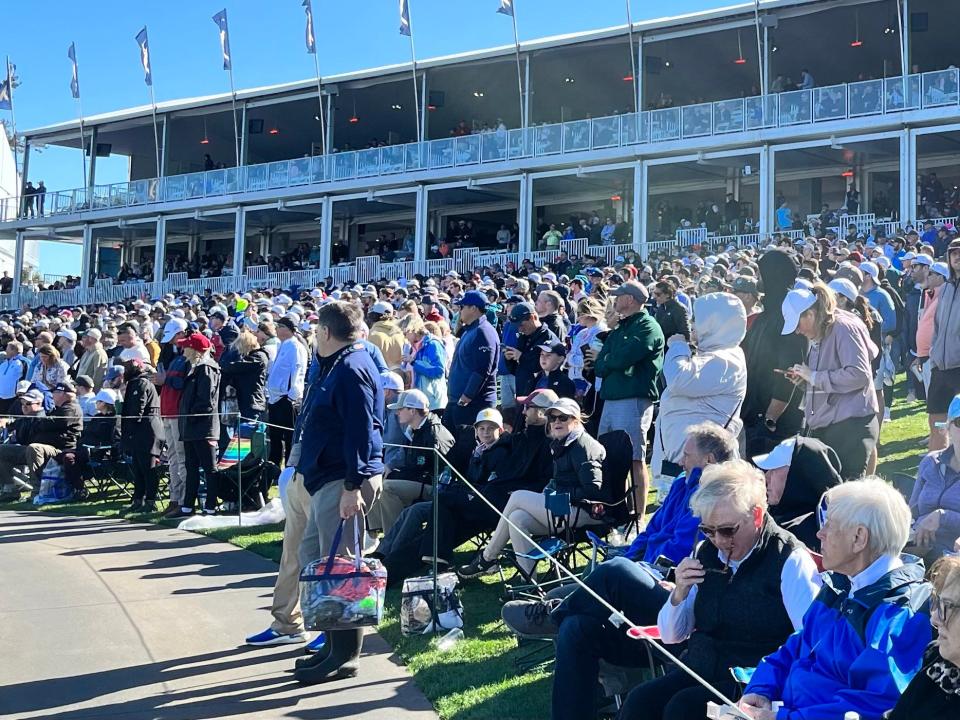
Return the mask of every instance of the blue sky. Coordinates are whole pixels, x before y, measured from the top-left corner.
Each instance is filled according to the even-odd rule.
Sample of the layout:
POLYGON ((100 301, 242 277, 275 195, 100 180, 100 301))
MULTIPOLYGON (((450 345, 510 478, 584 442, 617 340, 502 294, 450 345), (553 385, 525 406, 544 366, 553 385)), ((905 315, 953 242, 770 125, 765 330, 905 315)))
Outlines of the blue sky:
MULTIPOLYGON (((229 91, 228 75, 221 69, 217 31, 212 15, 227 6, 237 89, 304 79, 314 76, 313 62, 304 47, 304 13, 299 0, 173 0, 49 0, 41 3, 4 3, 4 38, 0 50, 16 63, 22 84, 15 96, 18 129, 29 129, 78 117, 78 108, 69 91, 70 67, 66 54, 70 42, 76 43, 84 115, 90 115, 148 103, 149 99, 134 38, 143 24, 148 26, 157 101, 229 91)), ((331 74, 409 60, 409 45, 398 33, 398 0, 313 0, 321 73, 331 74)), ((498 0, 410 0, 418 56, 423 58, 506 44, 513 40, 510 19, 497 13, 498 0)), ((520 39, 602 28, 626 22, 626 0, 516 0, 520 39)), ((82 172, 78 153, 51 149, 31 155, 30 175, 53 190, 82 186, 82 172)), ((736 0, 631 0, 634 21, 733 5, 736 0)), ((44 249, 40 261, 47 273, 75 272, 78 261, 44 249)), ((98 162, 97 182, 124 181, 127 163, 120 158, 98 162)))

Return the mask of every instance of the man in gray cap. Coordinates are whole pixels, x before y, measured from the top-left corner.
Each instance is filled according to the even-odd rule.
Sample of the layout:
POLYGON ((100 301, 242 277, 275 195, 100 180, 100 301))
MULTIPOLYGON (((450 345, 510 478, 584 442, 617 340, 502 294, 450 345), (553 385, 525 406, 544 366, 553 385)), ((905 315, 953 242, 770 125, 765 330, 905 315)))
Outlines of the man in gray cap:
POLYGON ((595 373, 602 381, 600 397, 605 401, 599 425, 599 435, 615 430, 623 429, 630 435, 633 445, 633 459, 632 470, 636 496, 636 508, 642 518, 650 485, 645 465, 646 438, 653 418, 653 404, 659 397, 657 381, 663 362, 665 339, 657 322, 645 309, 648 296, 646 288, 636 281, 628 281, 611 291, 615 310, 620 318, 619 323, 610 332, 598 353, 588 348, 583 351, 594 363, 595 373))

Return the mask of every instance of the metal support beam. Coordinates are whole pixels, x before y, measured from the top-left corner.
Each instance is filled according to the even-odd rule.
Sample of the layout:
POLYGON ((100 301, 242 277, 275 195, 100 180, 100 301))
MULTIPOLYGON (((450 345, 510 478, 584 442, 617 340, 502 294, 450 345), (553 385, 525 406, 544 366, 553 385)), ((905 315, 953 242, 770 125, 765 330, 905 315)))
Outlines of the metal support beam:
POLYGON ((917 145, 915 132, 909 129, 903 129, 900 135, 900 196, 899 209, 901 226, 918 218, 917 204, 918 194, 917 161, 917 145))
POLYGON ((159 215, 156 221, 156 227, 154 261, 154 282, 158 283, 163 282, 166 250, 166 220, 165 216, 159 215))
POLYGON ((638 111, 642 112, 645 106, 644 101, 644 37, 642 33, 638 33, 638 45, 637 49, 638 57, 636 65, 636 69, 637 77, 635 78, 637 95, 637 105, 638 111))
POLYGON ((758 220, 758 230, 761 235, 769 235, 772 231, 772 223, 775 210, 774 206, 775 194, 775 151, 768 145, 761 147, 760 156, 760 204, 758 220))
POLYGON ((333 222, 333 200, 331 196, 326 196, 322 198, 321 222, 320 227, 321 267, 328 268, 332 265, 332 244, 333 222))
POLYGON ((420 135, 424 140, 428 140, 428 112, 427 108, 428 104, 428 93, 429 89, 428 72, 424 70, 421 75, 421 122, 420 135))
POLYGON ((241 137, 240 164, 245 166, 248 162, 248 157, 249 145, 247 115, 247 104, 245 101, 242 105, 241 114, 241 137))
MULTIPOLYGON (((18 217, 25 217, 26 213, 26 195, 25 197, 26 185, 29 175, 30 142, 25 137, 24 142, 24 146, 20 185, 20 205, 18 212, 18 217)), ((14 147, 14 158, 16 163, 16 150, 14 147)), ((14 268, 19 268, 19 265, 14 268)), ((16 144, 16 137, 14 141, 16 144)))
POLYGON ((524 100, 524 117, 525 123, 524 127, 532 127, 531 104, 530 100, 531 94, 531 89, 530 85, 531 79, 531 60, 529 52, 525 57, 524 100))
POLYGON ((168 132, 169 118, 165 114, 162 118, 161 141, 161 165, 160 167, 161 177, 165 177, 167 173, 167 162, 168 132))
POLYGON ((518 223, 519 228, 518 249, 520 253, 529 252, 534 249, 531 241, 533 213, 533 180, 527 172, 520 177, 520 195, 519 200, 518 223))
MULTIPOLYGON (((649 167, 647 161, 643 161, 638 165, 639 173, 639 181, 635 180, 635 184, 640 187, 639 203, 635 215, 635 222, 639 227, 639 242, 641 258, 646 262, 649 252, 647 239, 648 235, 649 195, 648 189, 649 167)), ((635 237, 634 244, 637 245, 637 230, 635 226, 635 237)))
POLYGON ((90 157, 84 159, 88 164, 87 180, 89 189, 93 188, 95 183, 96 163, 96 150, 98 138, 98 129, 95 125, 91 130, 89 147, 90 157))
POLYGON ((428 234, 427 230, 428 224, 429 200, 427 187, 421 184, 416 187, 415 224, 415 249, 414 260, 421 261, 427 259, 427 252, 428 234))
POLYGON ((246 232, 246 212, 243 206, 238 206, 235 211, 235 225, 233 255, 234 260, 233 265, 233 276, 241 276, 244 272, 245 238, 246 232))
POLYGON ((335 108, 332 95, 328 94, 326 96, 326 122, 327 132, 326 145, 328 153, 332 152, 334 137, 334 116, 335 108))
POLYGON ((13 276, 14 278, 12 303, 15 309, 21 308, 21 287, 23 283, 23 269, 25 250, 25 237, 23 231, 17 231, 15 241, 13 276))
POLYGON ((93 235, 93 230, 91 225, 88 223, 83 226, 82 255, 82 265, 80 281, 80 287, 85 290, 91 286, 92 269, 94 266, 94 254, 96 250, 93 235))
MULTIPOLYGON (((641 207, 643 206, 646 193, 644 173, 642 162, 637 162, 634 167, 634 177, 632 203, 631 211, 632 221, 632 244, 635 250, 639 250, 641 246, 641 241, 644 236, 642 229, 642 212, 641 207)), ((645 255, 641 255, 645 260, 645 255)))
MULTIPOLYGON (((900 25, 901 35, 901 75, 905 83, 912 67, 911 60, 911 40, 909 0, 901 0, 901 7, 902 13, 900 25)), ((906 86, 904 92, 906 97, 906 86)))

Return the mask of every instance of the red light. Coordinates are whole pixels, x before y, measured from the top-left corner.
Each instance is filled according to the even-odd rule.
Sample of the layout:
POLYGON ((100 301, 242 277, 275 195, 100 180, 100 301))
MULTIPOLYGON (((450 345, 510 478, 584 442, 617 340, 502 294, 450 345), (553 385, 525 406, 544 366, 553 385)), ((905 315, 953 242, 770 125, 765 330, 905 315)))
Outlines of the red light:
POLYGON ((622 199, 620 195, 618 194, 616 194, 611 196, 611 201, 619 201, 622 199))
POLYGON ((854 176, 854 172, 851 170, 847 170, 849 171, 844 171, 841 175, 841 177, 848 178, 850 178, 854 176))
POLYGON ((735 60, 734 63, 738 65, 743 65, 747 62, 745 58, 741 57, 735 60))
POLYGON ((850 46, 855 48, 863 46, 863 42, 859 40, 856 40, 852 42, 851 41, 850 46))
POLYGON ((359 119, 357 116, 352 116, 348 121, 350 124, 354 124, 359 123, 359 119))
POLYGON ((278 135, 280 131, 279 130, 278 128, 271 128, 268 132, 268 134, 273 135, 278 135))
POLYGON ((635 79, 633 75, 627 75, 623 77, 623 81, 626 82, 631 82, 635 79))
POLYGON ((209 139, 205 137, 200 142, 201 145, 206 145, 210 143, 209 139))
POLYGON ((428 111, 434 111, 438 108, 436 106, 431 104, 427 106, 428 111))

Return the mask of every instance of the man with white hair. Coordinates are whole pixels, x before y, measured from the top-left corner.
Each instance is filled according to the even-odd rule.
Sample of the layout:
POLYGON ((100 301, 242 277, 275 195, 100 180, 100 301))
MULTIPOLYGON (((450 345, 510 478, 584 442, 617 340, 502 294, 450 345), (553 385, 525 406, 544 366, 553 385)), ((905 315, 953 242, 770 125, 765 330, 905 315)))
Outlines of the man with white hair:
POLYGON ((96 393, 101 388, 108 361, 106 353, 101 343, 102 333, 98 328, 90 328, 83 335, 80 340, 83 351, 78 363, 77 370, 78 375, 88 375, 93 381, 93 388, 96 393))
POLYGON ((910 508, 898 491, 877 477, 837 485, 825 494, 820 511, 822 522, 818 536, 822 542, 824 586, 804 616, 802 626, 781 648, 764 658, 755 671, 739 707, 758 720, 781 718, 840 718, 852 710, 861 718, 878 718, 893 707, 914 674, 921 668, 924 652, 931 639, 928 605, 931 587, 924 579, 924 566, 918 558, 900 554, 908 539, 911 523, 910 508), (772 710, 774 700, 784 703, 779 711, 772 710))

